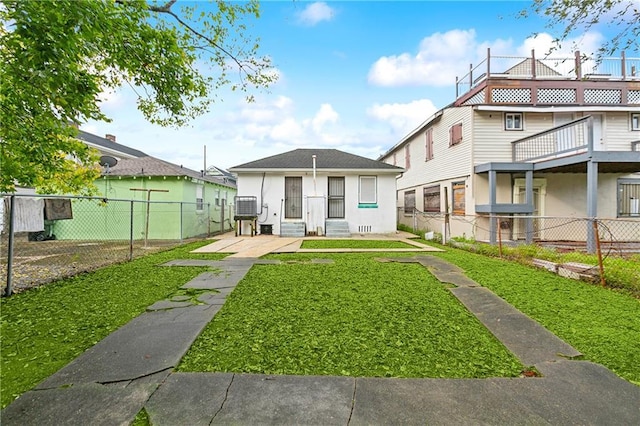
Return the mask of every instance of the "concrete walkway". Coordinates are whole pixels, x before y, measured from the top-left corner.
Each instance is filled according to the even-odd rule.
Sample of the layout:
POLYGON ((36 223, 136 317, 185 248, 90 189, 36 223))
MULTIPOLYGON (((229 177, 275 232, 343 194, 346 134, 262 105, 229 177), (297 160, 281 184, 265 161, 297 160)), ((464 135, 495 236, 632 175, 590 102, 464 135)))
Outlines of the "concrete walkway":
POLYGON ((400 379, 321 376, 273 376, 254 374, 208 373, 174 373, 173 369, 202 330, 223 305, 227 296, 253 265, 278 262, 237 256, 218 261, 178 260, 165 264, 171 267, 198 265, 218 268, 220 272, 204 272, 183 287, 202 289, 197 305, 184 296, 155 303, 147 311, 106 338, 3 410, 0 417, 3 425, 127 425, 144 406, 153 425, 268 424, 311 424, 334 425, 387 424, 514 424, 539 425, 593 424, 640 425, 640 388, 627 382, 600 365, 570 359, 579 355, 577 351, 492 293, 466 277, 460 269, 436 257, 407 253, 413 257, 381 259, 396 262, 417 262, 428 268, 440 281, 453 284, 452 293, 526 365, 534 365, 544 376, 535 378, 448 379, 400 379))

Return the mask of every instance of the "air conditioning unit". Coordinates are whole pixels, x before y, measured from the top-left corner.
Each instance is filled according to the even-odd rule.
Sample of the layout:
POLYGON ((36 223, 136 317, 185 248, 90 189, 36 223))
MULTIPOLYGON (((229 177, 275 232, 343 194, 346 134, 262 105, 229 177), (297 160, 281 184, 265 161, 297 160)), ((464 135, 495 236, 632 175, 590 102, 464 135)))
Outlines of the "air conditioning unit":
POLYGON ((257 217, 257 197, 253 196, 237 196, 234 198, 235 212, 235 217, 246 217, 248 218, 253 217, 257 217))

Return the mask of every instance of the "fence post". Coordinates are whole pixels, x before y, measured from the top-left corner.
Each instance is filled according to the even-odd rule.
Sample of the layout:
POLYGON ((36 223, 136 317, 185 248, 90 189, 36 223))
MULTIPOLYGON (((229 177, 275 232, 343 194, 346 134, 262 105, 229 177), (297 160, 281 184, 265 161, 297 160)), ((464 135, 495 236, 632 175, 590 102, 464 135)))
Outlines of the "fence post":
POLYGON ((594 218, 593 223, 593 228, 595 236, 596 244, 596 249, 597 253, 601 285, 605 288, 606 284, 604 273, 604 269, 602 257, 601 247, 598 229, 598 220, 594 218))
POLYGON ((15 195, 10 195, 9 214, 9 226, 7 262, 7 270, 6 287, 4 293, 5 297, 11 296, 13 291, 12 286, 13 278, 12 273, 13 259, 14 237, 15 208, 15 195))
POLYGON ((499 256, 500 257, 502 257, 503 254, 502 249, 502 245, 501 226, 501 219, 500 217, 496 217, 496 221, 498 238, 499 256))
POLYGON ((133 241, 134 235, 134 202, 132 199, 130 202, 130 225, 129 258, 130 262, 133 258, 133 251, 134 245, 133 241))
POLYGON ((207 237, 211 237, 211 203, 207 203, 207 237))

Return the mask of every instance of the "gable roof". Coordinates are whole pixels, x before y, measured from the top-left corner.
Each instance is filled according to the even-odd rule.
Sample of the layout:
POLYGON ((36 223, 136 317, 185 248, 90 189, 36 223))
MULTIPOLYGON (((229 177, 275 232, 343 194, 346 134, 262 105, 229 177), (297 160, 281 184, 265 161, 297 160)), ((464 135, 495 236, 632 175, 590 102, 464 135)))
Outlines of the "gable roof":
POLYGON ((305 169, 308 170, 313 170, 313 155, 316 155, 316 169, 349 170, 372 170, 392 172, 403 172, 403 168, 391 165, 380 161, 374 160, 334 149, 297 149, 295 150, 253 161, 230 168, 229 171, 235 172, 240 171, 259 171, 280 169, 295 170, 305 169))
POLYGON ((109 169, 108 173, 104 172, 102 175, 126 177, 157 176, 173 176, 188 177, 211 183, 214 183, 235 188, 236 186, 234 181, 226 179, 221 176, 212 176, 181 166, 153 157, 147 155, 143 157, 120 159, 117 164, 109 169))
POLYGON ((143 152, 115 142, 110 140, 87 132, 82 130, 79 130, 77 138, 89 145, 101 151, 101 152, 114 153, 114 155, 120 155, 123 157, 143 157, 148 155, 143 152))
MULTIPOLYGON (((532 74, 531 59, 526 59, 513 66, 504 72, 504 74, 517 75, 515 76, 524 75, 528 76, 532 74)), ((561 76, 562 74, 545 64, 539 60, 535 60, 535 66, 536 76, 542 77, 543 76, 561 76)))

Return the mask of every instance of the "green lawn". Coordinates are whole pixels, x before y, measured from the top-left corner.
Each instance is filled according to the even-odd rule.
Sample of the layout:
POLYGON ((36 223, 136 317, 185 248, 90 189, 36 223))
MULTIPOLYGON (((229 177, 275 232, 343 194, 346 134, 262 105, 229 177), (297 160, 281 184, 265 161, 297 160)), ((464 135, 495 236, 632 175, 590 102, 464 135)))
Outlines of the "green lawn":
POLYGON ((386 249, 409 248, 417 248, 414 246, 401 241, 393 240, 360 240, 358 239, 342 240, 324 239, 322 240, 304 240, 302 244, 301 248, 306 249, 332 249, 336 248, 349 249, 386 249))
POLYGON ((560 277, 552 273, 512 262, 483 256, 447 247, 446 252, 433 253, 464 269, 469 277, 488 288, 583 353, 586 359, 602 364, 629 381, 640 385, 640 301, 626 292, 603 288, 597 285, 560 277))
POLYGON ((369 376, 382 377, 472 377, 517 376, 524 367, 457 300, 450 292, 423 267, 417 264, 380 263, 372 255, 351 253, 321 256, 335 260, 334 264, 313 264, 308 262, 314 256, 305 254, 270 256, 287 262, 277 265, 258 265, 252 269, 229 297, 222 309, 196 341, 179 366, 180 371, 249 372, 271 374, 369 376))
POLYGON ((23 392, 27 391, 113 331, 141 313, 150 305, 175 293, 179 287, 206 269, 195 267, 159 267, 155 266, 175 258, 197 258, 220 259, 222 255, 191 255, 189 251, 211 241, 191 244, 175 249, 137 259, 131 262, 112 266, 47 285, 5 298, 0 299, 0 352, 2 376, 0 382, 1 404, 3 408, 23 392))

